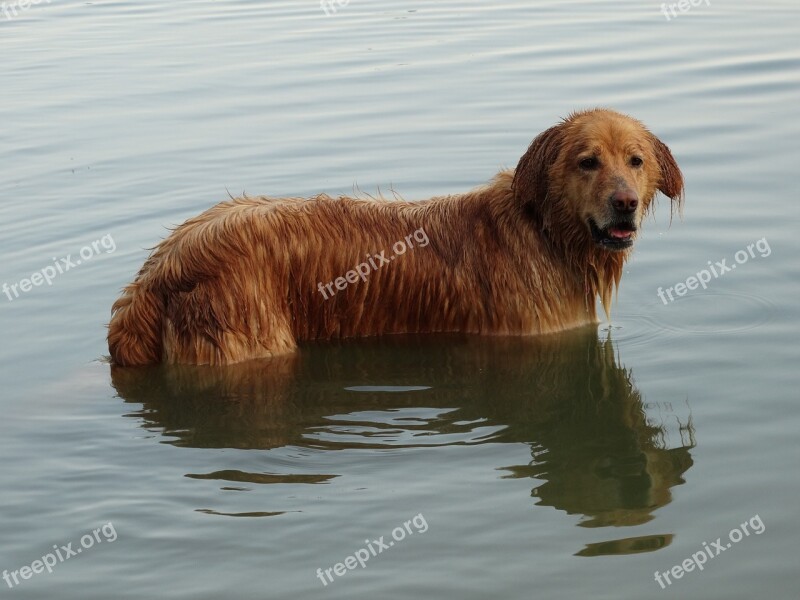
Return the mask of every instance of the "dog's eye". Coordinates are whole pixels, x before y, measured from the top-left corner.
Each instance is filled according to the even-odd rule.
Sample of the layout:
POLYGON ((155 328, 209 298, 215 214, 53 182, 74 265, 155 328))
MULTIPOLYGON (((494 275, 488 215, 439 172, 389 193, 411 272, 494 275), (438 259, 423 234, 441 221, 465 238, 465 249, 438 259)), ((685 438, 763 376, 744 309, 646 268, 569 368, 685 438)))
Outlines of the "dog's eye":
POLYGON ((643 160, 642 158, 637 156, 633 156, 630 161, 631 166, 635 167, 639 167, 643 165, 643 160))
POLYGON ((586 170, 593 170, 598 168, 600 164, 598 159, 595 157, 587 157, 580 160, 579 163, 580 168, 586 170))

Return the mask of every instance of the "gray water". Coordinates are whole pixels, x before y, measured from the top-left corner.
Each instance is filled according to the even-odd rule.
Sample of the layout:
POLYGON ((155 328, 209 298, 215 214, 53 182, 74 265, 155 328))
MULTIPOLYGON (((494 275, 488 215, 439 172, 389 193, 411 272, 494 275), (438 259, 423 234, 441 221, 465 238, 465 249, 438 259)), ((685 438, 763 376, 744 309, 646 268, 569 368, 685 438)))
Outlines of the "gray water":
POLYGON ((80 2, 50 0, 0 15, 2 125, 0 132, 0 284, 17 284, 18 296, 0 294, 0 450, 0 566, 11 582, 0 581, 3 597, 26 599, 353 598, 734 599, 797 598, 798 476, 798 137, 800 133, 800 7, 787 0, 712 0, 666 18, 657 1, 476 2, 352 0, 328 16, 316 1, 80 2), (407 337, 308 345, 284 360, 235 367, 113 370, 103 360, 110 305, 168 229, 232 194, 311 195, 395 190, 408 199, 467 190, 515 163, 533 137, 574 109, 611 105, 644 121, 672 148, 687 181, 685 217, 671 221, 663 198, 625 272, 610 324, 539 339, 479 339, 459 336, 407 337), (724 259, 732 269, 671 302, 656 295, 724 259), (70 255, 75 266, 23 292, 19 283, 70 255), (654 577, 705 553, 706 563, 661 586, 654 577))

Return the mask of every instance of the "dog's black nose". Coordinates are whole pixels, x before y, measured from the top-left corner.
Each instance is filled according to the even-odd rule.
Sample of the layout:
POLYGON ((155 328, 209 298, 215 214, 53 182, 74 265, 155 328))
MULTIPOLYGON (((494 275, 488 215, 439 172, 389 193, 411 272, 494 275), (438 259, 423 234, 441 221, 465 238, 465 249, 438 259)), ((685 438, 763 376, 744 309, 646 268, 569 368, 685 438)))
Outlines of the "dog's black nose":
POLYGON ((639 201, 637 194, 633 191, 628 189, 623 189, 613 193, 611 197, 611 203, 614 209, 622 213, 631 213, 635 211, 638 205, 639 201))

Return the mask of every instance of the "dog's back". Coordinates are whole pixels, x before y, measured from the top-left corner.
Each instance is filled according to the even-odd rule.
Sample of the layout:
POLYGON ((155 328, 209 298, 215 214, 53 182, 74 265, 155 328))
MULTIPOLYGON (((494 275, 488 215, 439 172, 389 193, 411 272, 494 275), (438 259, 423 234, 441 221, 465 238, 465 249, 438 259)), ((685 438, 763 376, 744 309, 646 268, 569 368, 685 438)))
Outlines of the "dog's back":
MULTIPOLYGON (((392 201, 319 198, 304 200, 243 199, 222 203, 180 226, 159 245, 113 307, 109 331, 109 345, 113 361, 123 366, 162 362, 221 364, 291 352, 298 341, 413 332, 529 333, 561 329, 573 316, 557 318, 565 307, 548 307, 539 315, 533 301, 537 295, 550 295, 521 274, 518 263, 531 259, 523 231, 517 230, 518 218, 508 218, 506 227, 497 224, 496 211, 506 215, 514 206, 510 186, 513 172, 504 172, 489 186, 468 194, 413 203, 392 201)), ((544 279, 560 279, 556 273, 544 279)))

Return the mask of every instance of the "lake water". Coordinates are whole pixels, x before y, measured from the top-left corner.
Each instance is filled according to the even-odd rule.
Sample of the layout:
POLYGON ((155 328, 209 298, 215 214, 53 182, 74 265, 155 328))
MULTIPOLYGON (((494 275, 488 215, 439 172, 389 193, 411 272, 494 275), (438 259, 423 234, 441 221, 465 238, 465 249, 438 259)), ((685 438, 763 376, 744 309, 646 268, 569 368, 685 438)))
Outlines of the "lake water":
POLYGON ((0 283, 17 284, 37 271, 57 274, 17 296, 0 294, 0 450, 0 563, 3 597, 26 599, 410 598, 465 599, 796 598, 800 444, 798 166, 800 159, 800 7, 792 0, 714 0, 663 14, 658 0, 523 2, 333 0, 326 13, 317 1, 80 2, 53 0, 0 9, 3 120, 0 137, 0 283), (408 199, 467 190, 517 162, 532 137, 575 109, 612 106, 644 120, 672 149, 687 179, 685 218, 672 220, 664 198, 628 264, 610 324, 539 339, 478 339, 459 336, 411 337, 306 345, 292 358, 229 368, 112 369, 102 361, 110 305, 169 228, 232 194, 301 195, 394 189, 408 199), (656 295, 722 260, 736 266, 671 302, 656 295))

